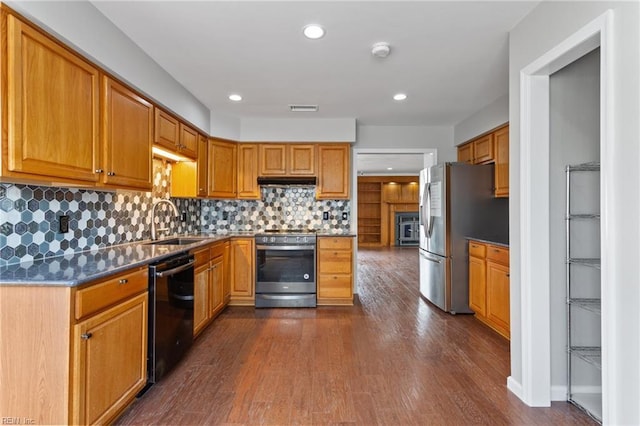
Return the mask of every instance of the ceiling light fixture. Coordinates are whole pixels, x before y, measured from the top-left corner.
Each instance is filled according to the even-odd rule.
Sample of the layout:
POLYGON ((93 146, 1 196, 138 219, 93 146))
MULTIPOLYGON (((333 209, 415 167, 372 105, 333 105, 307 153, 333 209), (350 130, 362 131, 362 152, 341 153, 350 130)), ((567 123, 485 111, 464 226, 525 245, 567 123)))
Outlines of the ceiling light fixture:
POLYGON ((308 24, 310 25, 306 25, 303 29, 303 33, 308 39, 312 39, 313 40, 322 38, 325 34, 325 31, 323 27, 317 24, 308 24))
POLYGON ((387 167, 387 170, 393 170, 393 168, 391 167, 387 167))
POLYGON ((402 101, 407 99, 407 95, 403 93, 398 93, 393 96, 393 99, 397 101, 402 101))
POLYGON ((230 94, 228 98, 232 101, 237 102, 241 101, 242 100, 242 96, 238 94, 230 94))
POLYGON ((378 42, 373 45, 372 48, 371 52, 373 56, 381 58, 386 58, 390 53, 390 47, 389 43, 383 42, 378 42))

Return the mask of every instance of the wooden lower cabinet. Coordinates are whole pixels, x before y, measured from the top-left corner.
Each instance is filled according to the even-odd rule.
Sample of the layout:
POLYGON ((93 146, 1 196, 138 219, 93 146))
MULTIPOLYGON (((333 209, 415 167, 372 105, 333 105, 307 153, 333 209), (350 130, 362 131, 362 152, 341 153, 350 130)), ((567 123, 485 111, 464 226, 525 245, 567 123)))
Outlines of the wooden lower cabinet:
POLYGON ((239 238, 232 238, 230 244, 230 305, 243 306, 251 306, 255 305, 255 243, 253 237, 239 238))
POLYGON ((218 242, 193 252, 195 256, 194 283, 194 336, 198 335, 225 307, 229 301, 225 298, 225 289, 228 285, 229 278, 228 267, 229 242, 218 242))
POLYGON ((509 249, 504 247, 469 240, 469 305, 478 319, 506 338, 510 339, 510 291, 509 268, 509 249))
POLYGON ((318 237, 317 242, 318 259, 317 264, 318 277, 317 290, 317 305, 353 305, 353 237, 318 237))
POLYGON ((78 424, 111 423, 135 398, 146 382, 148 287, 147 266, 119 274, 76 288, 60 286, 0 286, 0 358, 2 362, 0 381, 3 385, 0 394, 0 412, 3 416, 27 418, 35 424, 78 424))
POLYGON ((75 325, 73 336, 74 348, 73 373, 74 378, 72 390, 73 400, 73 424, 103 424, 111 422, 134 398, 146 383, 147 335, 147 322, 148 296, 146 292, 75 325))

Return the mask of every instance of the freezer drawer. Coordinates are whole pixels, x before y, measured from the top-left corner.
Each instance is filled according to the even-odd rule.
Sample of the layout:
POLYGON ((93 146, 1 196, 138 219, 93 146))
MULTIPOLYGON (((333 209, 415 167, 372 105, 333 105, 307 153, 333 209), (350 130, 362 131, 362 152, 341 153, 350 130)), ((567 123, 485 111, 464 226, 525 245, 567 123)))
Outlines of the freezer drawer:
POLYGON ((446 281, 447 277, 446 273, 447 267, 447 259, 443 257, 433 255, 421 249, 420 251, 420 291, 421 295, 444 311, 449 311, 446 281))

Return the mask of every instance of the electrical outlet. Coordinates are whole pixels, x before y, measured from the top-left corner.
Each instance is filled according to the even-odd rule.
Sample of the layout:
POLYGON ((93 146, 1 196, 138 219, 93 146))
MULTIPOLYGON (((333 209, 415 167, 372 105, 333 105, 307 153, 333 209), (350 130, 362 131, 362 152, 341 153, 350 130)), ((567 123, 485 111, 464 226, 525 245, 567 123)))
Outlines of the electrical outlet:
POLYGON ((330 212, 327 211, 323 212, 323 220, 329 220, 329 213, 330 212))
POLYGON ((347 212, 343 212, 342 215, 342 220, 348 220, 348 214, 347 212))
POLYGON ((227 211, 223 211, 222 214, 222 220, 228 220, 228 213, 227 211))
POLYGON ((60 215, 58 219, 59 226, 58 228, 58 232, 61 233, 67 233, 69 230, 69 216, 67 215, 60 215))
POLYGON ((187 220, 187 213, 185 212, 181 212, 181 214, 180 218, 181 222, 186 222, 187 220))

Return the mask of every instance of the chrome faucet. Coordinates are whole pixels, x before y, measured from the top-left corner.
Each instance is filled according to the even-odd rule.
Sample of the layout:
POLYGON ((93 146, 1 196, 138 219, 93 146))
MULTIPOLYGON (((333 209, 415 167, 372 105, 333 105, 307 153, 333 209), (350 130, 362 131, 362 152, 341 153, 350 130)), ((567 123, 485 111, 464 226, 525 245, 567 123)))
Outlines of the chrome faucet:
POLYGON ((157 240, 157 231, 166 231, 170 228, 164 228, 156 229, 155 216, 156 207, 161 204, 165 203, 171 206, 173 210, 176 217, 179 216, 178 210, 174 203, 168 199, 162 199, 152 204, 151 215, 151 240, 157 240))

